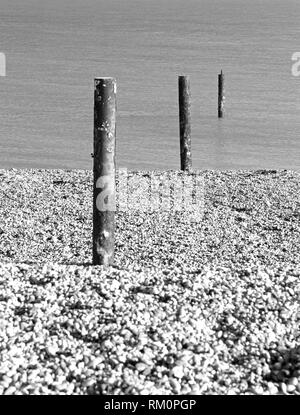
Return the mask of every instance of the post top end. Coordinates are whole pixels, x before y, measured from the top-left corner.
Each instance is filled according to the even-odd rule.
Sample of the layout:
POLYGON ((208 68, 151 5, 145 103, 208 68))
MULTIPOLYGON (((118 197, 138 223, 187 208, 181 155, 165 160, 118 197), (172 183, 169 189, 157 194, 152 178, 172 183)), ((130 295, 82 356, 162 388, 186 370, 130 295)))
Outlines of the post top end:
POLYGON ((95 77, 94 79, 95 81, 104 80, 111 80, 115 81, 117 80, 113 77, 95 77))

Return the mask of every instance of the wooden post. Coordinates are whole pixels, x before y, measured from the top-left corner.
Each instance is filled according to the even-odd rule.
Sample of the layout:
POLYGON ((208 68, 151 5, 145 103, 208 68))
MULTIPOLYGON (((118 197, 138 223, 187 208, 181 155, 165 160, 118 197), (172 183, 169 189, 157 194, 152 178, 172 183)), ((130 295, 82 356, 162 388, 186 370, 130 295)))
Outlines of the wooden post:
POLYGON ((185 76, 178 76, 179 102, 179 118, 180 140, 180 154, 181 170, 191 170, 192 165, 191 154, 191 120, 190 85, 189 77, 185 76))
POLYGON ((224 90, 224 75, 221 69, 221 73, 218 76, 218 116, 219 118, 223 118, 224 114, 224 105, 225 101, 224 90))
POLYGON ((94 84, 94 160, 93 171, 94 175, 93 196, 93 265, 109 265, 113 263, 114 255, 115 206, 115 150, 116 128, 116 80, 113 78, 96 78, 94 84))

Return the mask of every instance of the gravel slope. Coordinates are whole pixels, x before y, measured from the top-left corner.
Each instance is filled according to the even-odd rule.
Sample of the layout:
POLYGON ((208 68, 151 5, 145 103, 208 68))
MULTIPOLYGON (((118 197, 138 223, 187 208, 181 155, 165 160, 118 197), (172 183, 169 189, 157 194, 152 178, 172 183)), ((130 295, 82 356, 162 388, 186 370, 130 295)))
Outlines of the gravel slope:
MULTIPOLYGON (((91 171, 0 170, 0 394, 103 393, 119 394, 258 393, 300 393, 299 293, 300 289, 299 173, 286 171, 199 172, 204 184, 204 197, 199 218, 185 212, 135 210, 117 213, 116 250, 115 266, 107 269, 91 266, 91 171)), ((137 172, 129 175, 140 180, 150 180, 151 173, 137 172)), ((167 172, 174 183, 181 180, 180 172, 167 172)), ((144 205, 143 194, 139 188, 136 194, 140 209, 144 205)))

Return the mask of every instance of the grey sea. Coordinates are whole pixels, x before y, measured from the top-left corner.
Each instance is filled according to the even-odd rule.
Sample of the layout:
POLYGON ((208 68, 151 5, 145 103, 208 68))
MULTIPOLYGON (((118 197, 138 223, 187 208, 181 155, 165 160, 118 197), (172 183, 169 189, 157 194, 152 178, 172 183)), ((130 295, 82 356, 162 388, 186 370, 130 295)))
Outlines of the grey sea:
POLYGON ((6 55, 6 77, 0 77, 0 168, 69 168, 88 169, 92 167, 93 119, 93 78, 100 76, 112 76, 117 78, 118 90, 117 139, 117 162, 119 166, 137 169, 171 169, 179 167, 179 144, 177 75, 190 75, 192 98, 192 142, 193 166, 198 169, 300 169, 300 78, 292 75, 292 55, 300 49, 300 0, 40 0, 0 0, 0 51, 6 55), (225 72, 226 92, 226 118, 217 119, 217 76, 221 69, 225 72))

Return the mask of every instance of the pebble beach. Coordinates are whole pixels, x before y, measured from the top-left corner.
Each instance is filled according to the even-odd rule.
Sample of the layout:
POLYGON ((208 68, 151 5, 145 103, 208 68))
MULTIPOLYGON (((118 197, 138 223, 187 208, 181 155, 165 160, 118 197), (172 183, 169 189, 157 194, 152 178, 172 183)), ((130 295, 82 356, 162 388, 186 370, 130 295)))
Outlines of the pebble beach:
MULTIPOLYGON (((129 195, 135 193, 136 201, 130 209, 116 210, 115 261, 112 267, 92 266, 92 172, 81 170, 0 170, 0 394, 64 394, 161 395, 250 394, 300 394, 300 248, 300 172, 284 170, 228 171, 201 171, 193 173, 202 189, 193 210, 175 210, 174 191, 176 184, 182 182, 183 173, 177 171, 159 172, 129 171, 128 176, 133 183, 129 195), (147 200, 148 184, 163 174, 172 182, 167 208, 155 210, 147 200)), ((159 189, 159 203, 164 203, 164 186, 159 189)))

